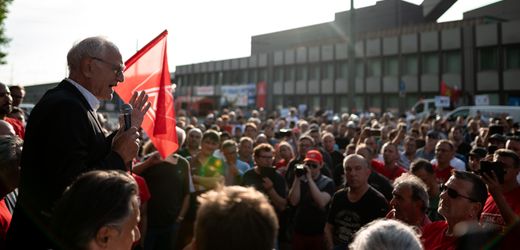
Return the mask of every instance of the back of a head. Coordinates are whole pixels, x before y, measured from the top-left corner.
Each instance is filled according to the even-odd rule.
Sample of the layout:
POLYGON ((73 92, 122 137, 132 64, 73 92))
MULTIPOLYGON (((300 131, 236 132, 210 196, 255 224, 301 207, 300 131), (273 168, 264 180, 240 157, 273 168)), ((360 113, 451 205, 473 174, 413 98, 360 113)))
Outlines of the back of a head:
POLYGON ((350 250, 370 250, 374 249, 383 250, 393 250, 397 249, 410 250, 419 250, 423 249, 418 235, 412 228, 396 220, 390 220, 380 219, 371 222, 362 228, 357 232, 354 240, 349 247, 350 250))
POLYGON ((274 210, 265 196, 261 193, 252 188, 248 188, 237 186, 229 186, 217 191, 209 191, 199 198, 201 204, 197 213, 197 219, 195 223, 195 229, 196 249, 201 250, 239 250, 243 249, 256 250, 269 250, 273 249, 278 230, 278 221, 274 210))
POLYGON ((123 220, 129 216, 132 210, 132 203, 136 202, 138 190, 135 180, 127 173, 120 171, 91 171, 80 176, 72 185, 68 187, 64 194, 55 207, 53 219, 53 227, 56 238, 61 248, 66 249, 86 249, 89 243, 96 237, 98 230, 104 226, 113 226, 117 227, 121 225, 123 220))

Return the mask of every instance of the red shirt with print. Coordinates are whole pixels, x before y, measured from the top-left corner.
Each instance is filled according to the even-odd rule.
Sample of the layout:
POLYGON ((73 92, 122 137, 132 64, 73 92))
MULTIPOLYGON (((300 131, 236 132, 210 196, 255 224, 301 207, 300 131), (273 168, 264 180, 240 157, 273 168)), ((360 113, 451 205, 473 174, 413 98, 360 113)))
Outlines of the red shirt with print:
POLYGON ((456 238, 453 236, 447 236, 446 232, 448 228, 448 225, 446 221, 438 221, 427 225, 422 228, 422 232, 421 239, 423 246, 425 250, 451 250, 456 248, 456 238))
POLYGON ((438 183, 445 183, 451 177, 452 173, 452 170, 455 169, 451 166, 448 167, 443 169, 440 169, 437 164, 434 164, 433 167, 436 177, 438 183))
MULTIPOLYGON (((500 211, 497 206, 492 196, 488 193, 488 197, 484 206, 480 221, 482 225, 486 224, 490 224, 497 225, 503 227, 507 226, 505 222, 501 215, 500 211)), ((515 214, 520 215, 520 186, 508 192, 503 193, 505 199, 507 203, 511 208, 515 214)))

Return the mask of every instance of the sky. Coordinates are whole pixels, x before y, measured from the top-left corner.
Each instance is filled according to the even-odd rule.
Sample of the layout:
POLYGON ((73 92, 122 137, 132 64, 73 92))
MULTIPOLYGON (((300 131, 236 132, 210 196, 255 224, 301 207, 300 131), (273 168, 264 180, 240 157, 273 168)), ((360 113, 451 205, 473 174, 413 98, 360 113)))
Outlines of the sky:
MULTIPOLYGON (((5 23, 6 34, 11 40, 7 48, 8 55, 6 65, 0 65, 0 82, 8 84, 34 85, 61 81, 68 73, 66 65, 66 54, 74 43, 91 36, 105 36, 119 47, 124 60, 130 58, 134 53, 164 30, 168 30, 168 56, 170 71, 174 71, 176 65, 180 65, 250 56, 251 36, 332 21, 335 13, 350 9, 350 0, 200 0, 18 0, 14 0, 9 7, 9 13, 5 23)), ((458 0, 444 15, 439 18, 438 22, 460 20, 464 11, 484 6, 498 0, 458 0)), ((355 9, 375 4, 376 0, 355 0, 355 9)), ((419 5, 423 0, 407 0, 419 5)))

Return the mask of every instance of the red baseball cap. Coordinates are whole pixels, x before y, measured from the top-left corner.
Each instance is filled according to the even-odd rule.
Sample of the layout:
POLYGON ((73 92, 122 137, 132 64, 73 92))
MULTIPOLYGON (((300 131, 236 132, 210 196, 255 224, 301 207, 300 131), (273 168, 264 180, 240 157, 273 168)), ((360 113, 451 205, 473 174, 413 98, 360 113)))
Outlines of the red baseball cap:
POLYGON ((323 162, 323 158, 321 153, 317 150, 309 150, 306 154, 306 156, 304 160, 304 162, 308 161, 312 161, 319 164, 320 166, 323 162))

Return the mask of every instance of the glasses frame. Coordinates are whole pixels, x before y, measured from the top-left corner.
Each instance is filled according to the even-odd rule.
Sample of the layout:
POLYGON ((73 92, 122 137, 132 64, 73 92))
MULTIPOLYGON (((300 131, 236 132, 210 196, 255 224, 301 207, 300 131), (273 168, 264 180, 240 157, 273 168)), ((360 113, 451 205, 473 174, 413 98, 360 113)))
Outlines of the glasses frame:
POLYGON ((123 75, 123 71, 125 70, 125 66, 124 65, 120 65, 114 64, 103 59, 98 57, 90 57, 93 59, 104 63, 110 65, 112 70, 113 70, 115 75, 118 77, 124 76, 123 75))
POLYGON ((441 187, 441 192, 447 192, 448 196, 453 199, 458 199, 456 198, 461 197, 469 200, 473 202, 479 202, 471 197, 465 196, 461 194, 457 191, 456 190, 451 188, 444 184, 442 184, 441 187))

